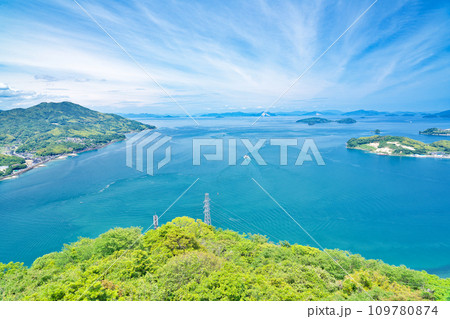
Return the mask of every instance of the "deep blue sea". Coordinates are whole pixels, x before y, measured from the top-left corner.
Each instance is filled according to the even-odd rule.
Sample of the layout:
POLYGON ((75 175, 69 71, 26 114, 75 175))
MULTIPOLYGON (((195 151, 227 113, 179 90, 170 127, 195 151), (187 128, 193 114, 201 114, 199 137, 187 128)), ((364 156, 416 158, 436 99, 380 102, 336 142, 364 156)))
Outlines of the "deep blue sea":
MULTIPOLYGON (((253 118, 213 119, 200 119, 198 128, 190 119, 147 120, 158 127, 158 132, 171 137, 172 161, 151 177, 125 165, 125 142, 120 142, 99 150, 82 153, 76 157, 50 162, 45 167, 32 170, 15 179, 0 182, 0 262, 18 261, 30 265, 36 257, 62 249, 64 243, 75 242, 79 236, 95 237, 113 227, 139 226, 146 230, 152 223, 152 214, 162 214, 184 190, 198 178, 197 182, 159 221, 164 223, 178 216, 203 217, 203 200, 205 192, 211 196, 212 225, 241 232, 262 233, 275 242, 284 240, 305 245, 317 246, 254 182, 252 177, 271 194, 323 247, 341 249, 396 265, 403 265, 447 277, 450 277, 450 159, 392 157, 380 156, 346 148, 345 144, 348 138, 373 135, 372 131, 379 128, 383 134, 406 136, 426 142, 450 138, 418 135, 418 131, 433 127, 450 128, 450 121, 399 116, 387 117, 354 118, 359 122, 351 125, 332 123, 310 126, 294 123, 297 118, 285 117, 264 118, 252 127, 253 118), (192 138, 214 138, 233 139, 247 138, 254 142, 261 138, 313 138, 326 164, 320 167, 314 162, 306 162, 301 166, 293 166, 301 146, 289 148, 289 166, 279 166, 279 149, 267 144, 259 151, 268 164, 260 167, 253 159, 248 166, 229 166, 226 161, 203 161, 201 166, 192 166, 192 138)), ((246 152, 238 139, 238 165, 246 152)))

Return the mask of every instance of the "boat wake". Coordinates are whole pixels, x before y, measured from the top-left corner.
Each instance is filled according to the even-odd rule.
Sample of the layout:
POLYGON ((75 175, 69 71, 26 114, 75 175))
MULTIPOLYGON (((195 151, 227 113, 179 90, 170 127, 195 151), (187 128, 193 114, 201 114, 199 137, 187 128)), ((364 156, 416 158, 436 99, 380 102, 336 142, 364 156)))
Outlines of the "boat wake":
POLYGON ((107 189, 112 185, 116 182, 115 181, 113 182, 112 182, 107 185, 98 192, 101 193, 107 189))

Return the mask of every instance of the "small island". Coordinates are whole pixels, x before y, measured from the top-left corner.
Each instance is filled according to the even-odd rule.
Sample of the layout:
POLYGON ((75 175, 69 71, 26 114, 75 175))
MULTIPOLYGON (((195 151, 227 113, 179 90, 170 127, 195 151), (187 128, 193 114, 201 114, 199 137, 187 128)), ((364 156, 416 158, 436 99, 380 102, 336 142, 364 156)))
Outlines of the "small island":
POLYGON ((316 117, 310 117, 312 118, 308 118, 297 120, 296 123, 301 123, 311 125, 319 124, 323 123, 327 123, 332 122, 329 120, 324 118, 316 117))
POLYGON ((16 175, 33 168, 62 155, 97 149, 113 142, 125 139, 125 133, 140 131, 156 127, 148 125, 113 114, 101 113, 70 102, 62 102, 60 103, 42 103, 26 109, 18 108, 0 112, 0 179, 12 175, 16 175))
POLYGON ((355 120, 351 118, 346 118, 334 121, 326 119, 327 118, 314 117, 310 117, 312 118, 308 118, 297 120, 296 123, 301 123, 311 125, 326 123, 336 122, 342 124, 351 124, 356 123, 356 120, 355 120))
POLYGON ((429 144, 425 143, 405 137, 393 136, 385 136, 375 135, 375 136, 355 138, 351 138, 347 143, 347 148, 352 149, 357 149, 380 155, 401 156, 423 157, 446 158, 450 158, 450 141, 445 140, 433 142, 429 144))
POLYGON ((357 121, 351 118, 346 118, 338 120, 335 122, 342 124, 352 124, 357 122, 357 121))
POLYGON ((450 136, 450 129, 428 128, 430 129, 423 130, 425 131, 421 131, 418 133, 424 135, 441 136, 450 136))

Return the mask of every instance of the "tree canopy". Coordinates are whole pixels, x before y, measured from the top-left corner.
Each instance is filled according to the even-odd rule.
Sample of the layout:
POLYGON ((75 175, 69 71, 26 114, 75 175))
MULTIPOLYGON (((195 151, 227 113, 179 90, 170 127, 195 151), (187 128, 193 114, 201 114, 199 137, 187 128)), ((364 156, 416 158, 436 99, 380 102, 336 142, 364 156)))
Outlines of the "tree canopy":
POLYGON ((26 109, 19 108, 0 112, 0 146, 15 146, 15 153, 34 153, 38 156, 56 155, 98 146, 115 140, 124 139, 124 133, 153 128, 152 126, 124 118, 118 115, 101 113, 70 102, 61 102, 59 103, 42 103, 26 109))
POLYGON ((81 238, 76 242, 65 246, 61 251, 48 254, 35 260, 30 268, 18 263, 0 264, 0 295, 2 300, 372 300, 450 300, 450 279, 442 279, 437 276, 409 269, 404 266, 397 267, 339 250, 322 251, 312 247, 286 243, 274 244, 263 235, 239 234, 230 230, 217 229, 200 221, 185 217, 180 217, 142 235, 140 228, 114 228, 95 239, 81 238))

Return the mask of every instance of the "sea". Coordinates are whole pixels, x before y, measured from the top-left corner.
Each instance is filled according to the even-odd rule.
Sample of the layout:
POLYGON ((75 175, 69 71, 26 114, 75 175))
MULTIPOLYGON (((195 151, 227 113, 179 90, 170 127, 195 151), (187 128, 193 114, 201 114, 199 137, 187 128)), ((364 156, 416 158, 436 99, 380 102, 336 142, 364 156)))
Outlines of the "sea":
POLYGON ((212 226, 244 233, 262 234, 275 243, 282 241, 330 249, 339 249, 395 265, 401 265, 450 278, 450 159, 382 156, 346 148, 346 141, 352 137, 369 136, 378 128, 383 135, 405 136, 428 143, 449 138, 419 135, 419 131, 432 127, 450 128, 450 120, 403 116, 354 117, 358 123, 350 124, 327 123, 311 125, 296 123, 297 117, 263 117, 253 125, 255 118, 248 117, 226 118, 197 118, 198 125, 188 118, 140 119, 158 127, 155 131, 172 139, 155 152, 156 161, 162 158, 170 145, 170 161, 158 170, 156 162, 152 176, 126 164, 126 141, 118 142, 98 150, 81 153, 76 156, 50 162, 10 180, 0 181, 0 262, 21 262, 29 266, 40 256, 63 249, 63 245, 76 241, 81 237, 94 238, 112 228, 138 226, 144 231, 153 227, 153 215, 159 215, 159 226, 179 216, 185 216, 204 220, 204 194, 209 193, 212 226), (325 165, 319 165, 311 151, 302 165, 294 165, 307 139, 312 139, 325 165), (225 150, 207 159, 204 155, 216 153, 216 146, 200 146, 200 165, 193 164, 193 145, 209 141, 225 150), (271 145, 271 140, 296 141, 297 145, 287 146, 287 165, 280 165, 280 146, 271 145), (246 147, 243 139, 254 145, 263 139, 259 153, 266 165, 259 164, 246 147), (236 146, 236 163, 230 159, 230 143, 236 146))

